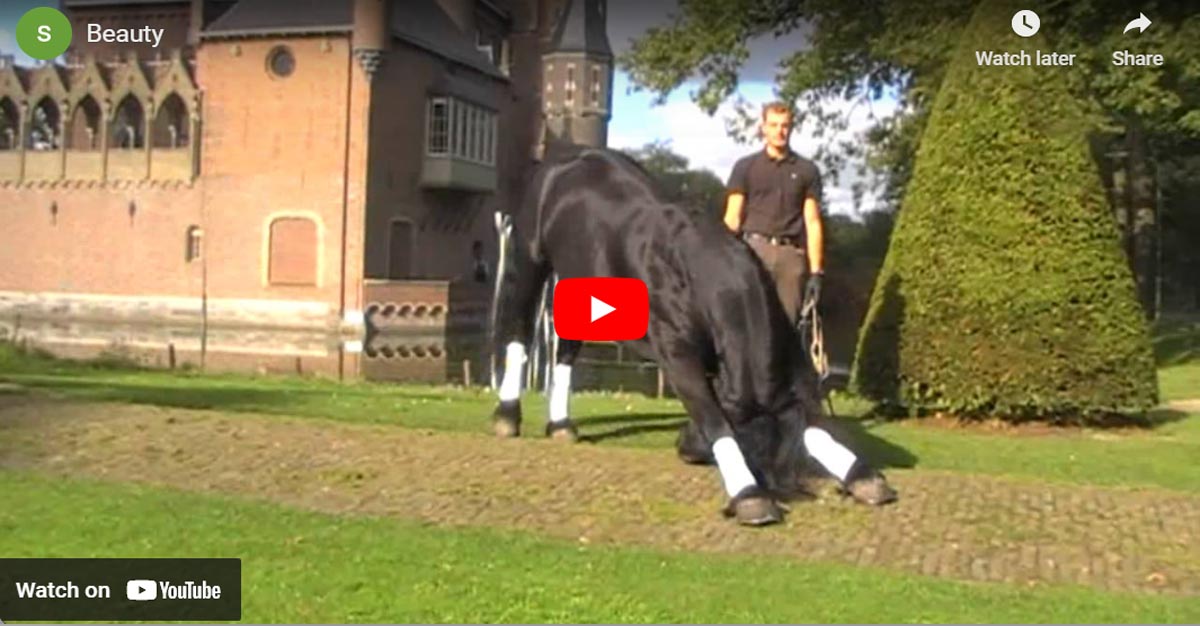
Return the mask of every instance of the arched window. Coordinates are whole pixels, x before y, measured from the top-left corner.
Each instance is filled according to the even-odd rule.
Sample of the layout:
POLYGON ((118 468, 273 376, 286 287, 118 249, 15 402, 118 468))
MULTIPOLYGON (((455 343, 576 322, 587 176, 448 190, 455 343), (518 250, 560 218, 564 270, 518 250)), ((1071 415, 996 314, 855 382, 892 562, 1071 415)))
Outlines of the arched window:
POLYGON ((110 130, 110 146, 117 149, 136 149, 145 147, 144 141, 145 117, 143 107, 136 97, 131 94, 121 100, 116 109, 110 130))
POLYGON ((89 95, 83 98, 75 107, 68 130, 67 141, 67 147, 74 150, 93 150, 98 148, 100 143, 100 128, 101 112, 99 106, 93 97, 89 95))
POLYGON ((187 109, 182 99, 178 94, 172 93, 160 105, 154 122, 153 135, 153 148, 175 148, 186 147, 189 141, 188 130, 188 114, 187 109))
POLYGON ((185 259, 189 264, 200 259, 203 253, 203 231, 199 226, 193 225, 188 227, 186 232, 185 247, 185 259))
POLYGON ((59 108, 52 98, 47 96, 42 98, 34 108, 29 134, 28 148, 36 151, 45 150, 53 150, 59 148, 61 139, 60 134, 61 113, 59 108))
POLYGON ((19 130, 19 114, 16 106, 11 99, 5 97, 0 99, 0 150, 16 150, 19 144, 19 138, 17 137, 19 130))
POLYGON ((271 285, 314 286, 317 282, 318 248, 317 225, 313 220, 301 217, 281 217, 270 222, 269 235, 268 279, 271 285))

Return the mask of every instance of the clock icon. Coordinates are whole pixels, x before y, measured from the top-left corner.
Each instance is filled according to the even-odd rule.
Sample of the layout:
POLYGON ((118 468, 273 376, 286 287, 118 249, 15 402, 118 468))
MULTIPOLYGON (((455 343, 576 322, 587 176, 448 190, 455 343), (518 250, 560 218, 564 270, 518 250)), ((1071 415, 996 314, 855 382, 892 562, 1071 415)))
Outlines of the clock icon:
POLYGON ((1011 22, 1013 31, 1018 35, 1022 37, 1030 37, 1037 33, 1040 27, 1040 20, 1037 14, 1031 10, 1021 10, 1014 14, 1011 22))

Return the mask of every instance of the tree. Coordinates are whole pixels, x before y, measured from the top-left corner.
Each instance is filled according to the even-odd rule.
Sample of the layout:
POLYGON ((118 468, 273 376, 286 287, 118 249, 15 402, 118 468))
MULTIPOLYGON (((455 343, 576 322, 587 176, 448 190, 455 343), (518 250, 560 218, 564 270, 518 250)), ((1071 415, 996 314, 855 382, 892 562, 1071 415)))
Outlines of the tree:
POLYGON ((990 0, 978 6, 933 105, 885 261, 876 284, 856 360, 855 386, 871 399, 918 409, 1019 418, 1062 418, 1147 409, 1157 403, 1157 384, 1149 339, 1112 214, 1107 210, 1087 140, 1100 113, 1072 95, 1070 73, 1037 66, 992 67, 979 71, 973 49, 1034 53, 1042 44, 1013 38, 1007 20, 1020 6, 1009 0, 990 0))
POLYGON ((724 206, 725 190, 723 182, 711 171, 689 169, 689 162, 687 158, 672 151, 669 142, 659 142, 648 143, 641 148, 624 151, 631 157, 638 161, 653 175, 668 198, 672 201, 703 209, 715 216, 720 216, 724 206))
MULTIPOLYGON (((851 160, 861 160, 871 171, 882 172, 880 196, 897 207, 911 175, 911 165, 921 142, 931 106, 976 0, 690 0, 681 4, 677 19, 669 26, 652 29, 619 60, 637 88, 649 89, 662 98, 694 76, 702 80, 692 99, 711 115, 736 89, 750 38, 808 28, 810 46, 780 61, 777 82, 779 98, 798 103, 798 123, 814 125, 818 138, 827 138, 847 127, 847 116, 831 103, 872 100, 891 92, 899 101, 898 113, 880 120, 862 143, 823 141, 814 154, 832 180, 851 160)), ((1158 218, 1155 208, 1154 163, 1169 153, 1180 140, 1200 137, 1200 46, 1200 11, 1188 3, 1148 2, 1138 7, 1153 18, 1153 27, 1135 37, 1120 32, 1128 17, 1128 3, 1115 0, 1077 0, 1038 6, 1043 34, 1055 34, 1060 48, 1078 53, 1071 95, 1097 104, 1104 113, 1096 117, 1093 132, 1123 144, 1120 164, 1108 164, 1103 150, 1098 167, 1120 167, 1127 191, 1112 199, 1125 227, 1129 258, 1139 279, 1144 308, 1152 312, 1158 218), (1163 54, 1165 65, 1146 67, 1113 66, 1113 51, 1163 54)), ((741 121, 736 132, 744 135, 754 112, 739 102, 741 121)))

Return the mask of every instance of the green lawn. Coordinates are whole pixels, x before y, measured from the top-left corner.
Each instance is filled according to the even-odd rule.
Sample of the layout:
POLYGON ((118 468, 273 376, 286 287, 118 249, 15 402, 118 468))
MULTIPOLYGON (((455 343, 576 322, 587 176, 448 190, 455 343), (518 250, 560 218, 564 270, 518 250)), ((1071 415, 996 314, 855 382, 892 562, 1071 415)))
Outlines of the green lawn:
POLYGON ((243 621, 264 623, 361 622, 600 622, 798 623, 813 622, 1080 622, 1195 622, 1200 619, 1200 604, 1193 599, 1107 593, 1072 587, 1036 588, 948 581, 859 567, 768 558, 662 552, 611 546, 584 546, 517 533, 477 529, 451 529, 383 518, 349 518, 299 511, 261 503, 126 485, 116 485, 0 471, 0 554, 11 557, 238 557, 243 566, 243 621))
MULTIPOLYGON (((75 398, 240 412, 251 412, 488 434, 494 395, 484 389, 362 383, 340 384, 332 381, 279 377, 183 374, 159 371, 133 371, 29 357, 0 346, 0 378, 23 386, 75 398)), ((944 470, 1100 485, 1155 486, 1200 493, 1200 414, 1189 415, 1165 409, 1156 414, 1162 424, 1149 431, 1068 430, 1061 434, 1018 436, 933 428, 916 421, 880 422, 858 419, 871 405, 852 396, 836 395, 835 409, 857 447, 889 467, 944 470)), ((632 394, 582 393, 574 395, 571 406, 584 434, 600 445, 669 448, 685 415, 677 402, 632 394)), ((537 394, 525 395, 526 432, 535 435, 541 432, 547 402, 537 394)), ((1173 382, 1196 373, 1200 364, 1185 364, 1169 369, 1165 379, 1173 382)))

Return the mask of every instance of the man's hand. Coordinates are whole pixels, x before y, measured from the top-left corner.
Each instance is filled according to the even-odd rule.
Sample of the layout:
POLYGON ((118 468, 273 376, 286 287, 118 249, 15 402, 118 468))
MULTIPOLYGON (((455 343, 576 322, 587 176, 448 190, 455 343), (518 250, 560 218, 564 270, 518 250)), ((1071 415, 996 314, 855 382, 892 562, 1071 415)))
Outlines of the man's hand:
POLYGON ((809 305, 816 306, 820 299, 823 273, 819 272, 810 275, 806 282, 804 300, 804 306, 806 309, 809 305))

